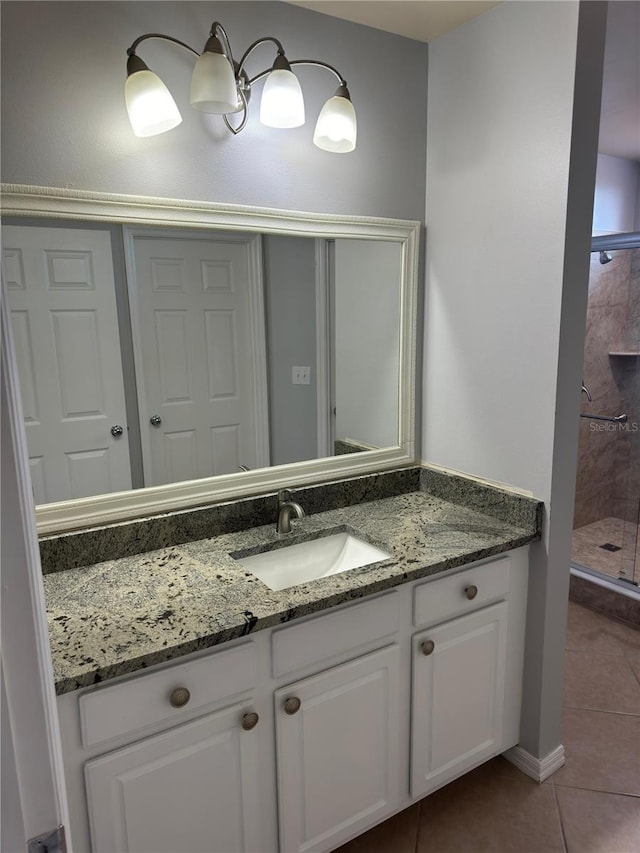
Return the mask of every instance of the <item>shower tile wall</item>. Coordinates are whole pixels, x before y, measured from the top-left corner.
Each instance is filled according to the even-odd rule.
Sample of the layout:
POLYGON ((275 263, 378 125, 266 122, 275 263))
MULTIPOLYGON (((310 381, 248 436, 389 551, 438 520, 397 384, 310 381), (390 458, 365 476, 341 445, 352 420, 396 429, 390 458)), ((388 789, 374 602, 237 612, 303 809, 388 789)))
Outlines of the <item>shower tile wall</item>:
POLYGON ((584 380, 593 397, 592 404, 583 396, 582 411, 610 415, 626 412, 629 417, 628 431, 622 426, 581 419, 574 524, 576 528, 611 517, 637 523, 640 485, 637 445, 640 435, 633 432, 633 424, 640 420, 638 408, 638 358, 609 356, 610 351, 638 351, 640 340, 640 249, 612 252, 613 260, 605 265, 600 264, 598 254, 592 254, 591 263, 585 347, 584 380))

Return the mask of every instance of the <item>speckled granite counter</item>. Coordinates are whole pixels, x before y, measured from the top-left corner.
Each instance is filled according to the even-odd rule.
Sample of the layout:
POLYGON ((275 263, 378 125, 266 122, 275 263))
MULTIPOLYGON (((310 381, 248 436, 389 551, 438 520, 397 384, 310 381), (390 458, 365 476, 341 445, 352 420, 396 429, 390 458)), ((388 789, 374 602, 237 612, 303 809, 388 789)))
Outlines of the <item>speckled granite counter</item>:
POLYGON ((420 491, 306 516, 289 539, 279 542, 272 524, 84 567, 48 574, 44 578, 56 688, 60 694, 122 675, 355 599, 515 548, 539 538, 539 524, 532 522, 521 526, 420 491), (392 553, 386 561, 277 592, 271 591, 229 555, 238 552, 257 552, 274 543, 289 545, 337 528, 345 528, 392 553))

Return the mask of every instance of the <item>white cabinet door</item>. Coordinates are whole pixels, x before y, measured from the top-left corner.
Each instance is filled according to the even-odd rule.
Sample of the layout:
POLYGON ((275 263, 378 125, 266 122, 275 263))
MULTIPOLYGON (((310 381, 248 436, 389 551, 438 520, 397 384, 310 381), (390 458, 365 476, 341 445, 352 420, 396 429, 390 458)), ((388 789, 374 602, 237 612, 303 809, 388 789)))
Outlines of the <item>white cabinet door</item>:
POLYGON ((507 604, 502 602, 415 635, 413 639, 412 746, 412 769, 411 792, 413 797, 421 796, 436 788, 499 751, 502 738, 506 654, 507 604))
POLYGON ((72 499, 130 489, 131 480, 123 379, 110 234, 102 231, 43 227, 3 226, 3 267, 11 313, 34 495, 36 504, 72 499), (111 434, 111 427, 122 426, 121 435, 111 434))
POLYGON ((398 688, 399 646, 394 645, 275 691, 279 807, 280 849, 289 853, 296 851, 326 851, 334 848, 343 840, 370 826, 395 810, 399 798, 397 764, 399 751, 397 717, 402 706, 398 688))
POLYGON ((265 853, 260 824, 261 804, 272 795, 272 784, 264 791, 265 778, 273 778, 273 768, 266 774, 260 760, 261 722, 251 731, 244 731, 240 722, 248 707, 244 704, 231 707, 85 763, 85 774, 93 853, 246 853, 265 853))
POLYGON ((176 238, 158 231, 158 236, 132 235, 132 303, 145 485, 150 486, 238 472, 240 464, 253 468, 268 465, 268 422, 266 396, 266 359, 259 238, 176 238))

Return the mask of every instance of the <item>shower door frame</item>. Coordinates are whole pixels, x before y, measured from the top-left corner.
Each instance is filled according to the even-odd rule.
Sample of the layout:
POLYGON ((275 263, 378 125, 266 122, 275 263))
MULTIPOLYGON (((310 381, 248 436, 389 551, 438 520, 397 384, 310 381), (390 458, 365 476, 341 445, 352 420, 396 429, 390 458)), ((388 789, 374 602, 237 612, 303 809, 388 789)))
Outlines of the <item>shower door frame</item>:
MULTIPOLYGON (((623 579, 610 576, 596 569, 575 562, 571 556, 570 563, 570 574, 580 577, 631 598, 640 600, 640 586, 623 579)), ((617 233, 593 236, 591 243, 591 254, 602 251, 611 251, 615 250, 640 248, 640 231, 632 232, 617 233)), ((635 566, 634 576, 639 569, 635 566)), ((640 495, 639 497, 639 513, 640 511, 640 495)), ((638 520, 640 526, 640 516, 638 520)))

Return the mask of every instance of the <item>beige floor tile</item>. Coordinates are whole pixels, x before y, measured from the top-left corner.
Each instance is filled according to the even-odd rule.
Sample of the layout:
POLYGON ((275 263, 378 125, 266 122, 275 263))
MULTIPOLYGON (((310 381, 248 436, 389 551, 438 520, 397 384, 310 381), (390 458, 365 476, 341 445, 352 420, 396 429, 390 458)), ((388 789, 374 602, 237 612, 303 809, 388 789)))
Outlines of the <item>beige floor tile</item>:
POLYGON ((567 651, 565 657, 565 677, 564 700, 565 707, 579 708, 631 714, 640 714, 640 686, 627 659, 621 655, 567 651))
POLYGON ((515 780, 501 768, 489 769, 485 765, 459 779, 421 801, 417 853, 565 853, 553 786, 515 780))
POLYGON ((392 853, 415 853, 415 849, 418 827, 419 805, 417 804, 406 809, 337 849, 334 853, 392 853))
POLYGON ((622 654, 633 640, 640 643, 640 632, 636 632, 631 629, 576 603, 570 602, 568 612, 567 636, 566 649, 574 651, 609 653, 616 654, 622 654), (627 636, 627 631, 630 635, 637 633, 637 638, 627 636))
POLYGON ((630 665, 639 681, 640 681, 640 650, 636 651, 629 651, 625 652, 625 656, 630 665))
MULTIPOLYGON (((511 763, 501 756, 497 757, 479 766, 474 772, 477 779, 481 782, 484 774, 504 777, 513 781, 530 784, 536 786, 540 784, 524 773, 511 763)), ((545 782, 551 784, 550 779, 545 782)))
POLYGON ((637 853, 640 849, 640 799, 634 797, 566 788, 556 788, 562 824, 567 844, 568 853, 637 853))
POLYGON ((566 764, 552 776, 555 786, 570 786, 617 793, 640 794, 640 717, 565 708, 562 739, 565 748, 566 764))

